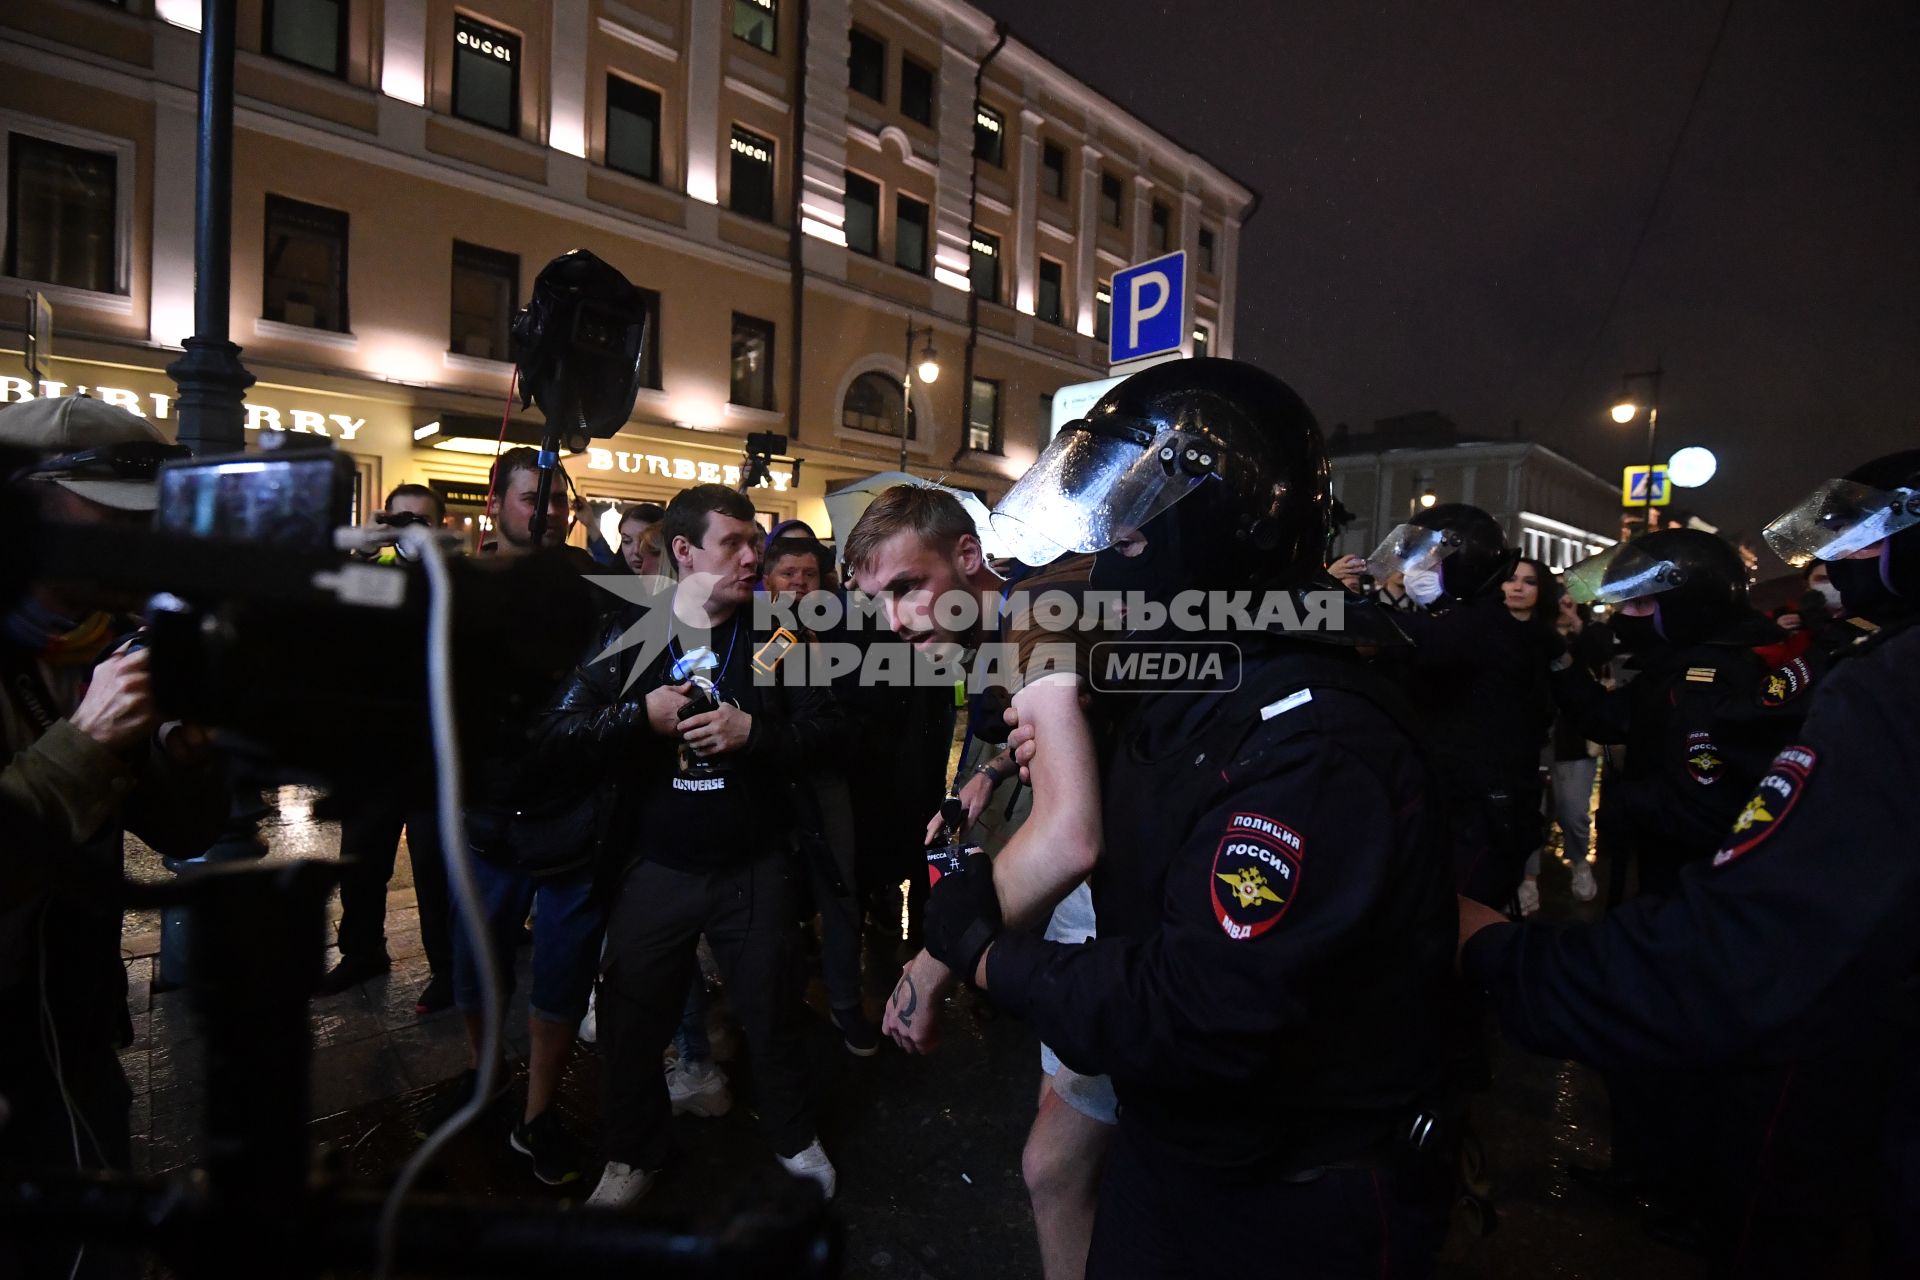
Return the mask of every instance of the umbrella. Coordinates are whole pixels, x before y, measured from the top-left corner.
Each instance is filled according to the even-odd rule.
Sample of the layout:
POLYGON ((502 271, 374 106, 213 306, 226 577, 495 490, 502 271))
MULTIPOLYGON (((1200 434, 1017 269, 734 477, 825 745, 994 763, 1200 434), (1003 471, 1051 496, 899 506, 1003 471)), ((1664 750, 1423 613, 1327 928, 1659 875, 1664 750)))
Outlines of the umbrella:
POLYGON ((885 471, 841 486, 824 496, 833 541, 840 545, 876 496, 887 489, 899 485, 912 485, 938 489, 955 496, 971 516, 984 551, 990 557, 1006 554, 1000 547, 1001 540, 994 533, 986 505, 971 492, 925 480, 900 471, 885 471))

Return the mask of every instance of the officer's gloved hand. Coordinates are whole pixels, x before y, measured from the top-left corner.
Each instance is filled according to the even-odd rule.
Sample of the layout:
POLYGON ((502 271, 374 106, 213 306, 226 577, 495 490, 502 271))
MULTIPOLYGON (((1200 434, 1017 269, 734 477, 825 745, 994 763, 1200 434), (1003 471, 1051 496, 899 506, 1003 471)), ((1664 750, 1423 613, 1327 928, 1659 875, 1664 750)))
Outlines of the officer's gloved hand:
POLYGON ((1418 604, 1424 607, 1432 604, 1439 599, 1442 593, 1441 575, 1439 569, 1408 569, 1403 576, 1406 593, 1418 604))
POLYGON ((959 871, 943 874, 931 890, 924 913, 924 939, 927 951, 964 981, 974 985, 979 960, 1004 925, 993 881, 991 859, 976 851, 965 858, 959 871))

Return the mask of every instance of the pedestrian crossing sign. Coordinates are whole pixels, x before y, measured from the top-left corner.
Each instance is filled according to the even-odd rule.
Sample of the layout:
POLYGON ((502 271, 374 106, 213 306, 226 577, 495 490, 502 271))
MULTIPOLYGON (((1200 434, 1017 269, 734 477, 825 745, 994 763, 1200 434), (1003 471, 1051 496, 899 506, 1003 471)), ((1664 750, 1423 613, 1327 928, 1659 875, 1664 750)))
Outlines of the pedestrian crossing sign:
MULTIPOLYGON (((1627 467, 1623 468, 1622 501, 1623 506, 1648 506, 1649 469, 1646 465, 1627 467)), ((1671 486, 1668 481, 1668 469, 1664 464, 1652 467, 1652 506, 1668 506, 1671 499, 1671 486)))

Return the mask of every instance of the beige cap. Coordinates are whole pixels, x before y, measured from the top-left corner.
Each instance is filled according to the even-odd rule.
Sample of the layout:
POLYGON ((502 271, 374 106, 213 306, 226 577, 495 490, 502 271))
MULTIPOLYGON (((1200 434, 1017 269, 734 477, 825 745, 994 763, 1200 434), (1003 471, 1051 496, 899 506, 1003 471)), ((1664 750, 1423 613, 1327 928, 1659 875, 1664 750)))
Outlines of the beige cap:
MULTIPOLYGON (((0 443, 38 452, 48 457, 130 442, 171 443, 150 421, 124 409, 84 395, 45 397, 0 408, 0 443)), ((157 480, 98 476, 47 476, 43 479, 56 483, 79 496, 102 505, 130 511, 151 511, 157 506, 157 480)))

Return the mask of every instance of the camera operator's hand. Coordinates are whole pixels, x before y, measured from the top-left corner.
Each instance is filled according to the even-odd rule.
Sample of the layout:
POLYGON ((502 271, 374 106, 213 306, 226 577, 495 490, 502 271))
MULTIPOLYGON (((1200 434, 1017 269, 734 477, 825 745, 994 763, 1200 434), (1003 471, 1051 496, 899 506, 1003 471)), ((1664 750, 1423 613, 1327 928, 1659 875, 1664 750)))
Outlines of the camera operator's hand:
POLYGON ((940 1002, 954 985, 951 975, 923 950, 906 965, 887 1003, 881 1029, 904 1051, 916 1055, 931 1054, 938 1046, 941 1037, 940 1002))
POLYGON ((650 692, 645 699, 649 724, 655 733, 665 736, 674 736, 679 730, 678 713, 689 699, 692 686, 690 682, 674 685, 663 685, 650 692))
POLYGON ((158 718, 151 694, 150 654, 144 648, 106 658, 95 667, 87 690, 70 718, 75 727, 111 751, 120 752, 140 743, 156 728, 158 718))
POLYGON ((680 725, 682 739, 702 758, 737 751, 745 745, 751 734, 752 716, 736 706, 723 704, 715 710, 689 718, 680 725))

